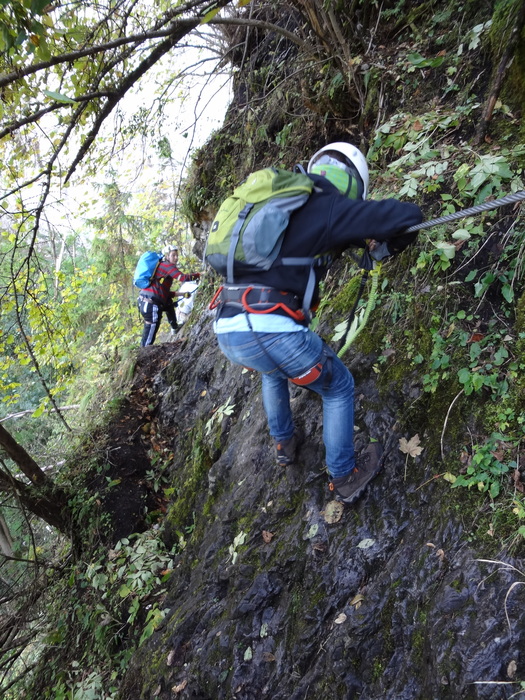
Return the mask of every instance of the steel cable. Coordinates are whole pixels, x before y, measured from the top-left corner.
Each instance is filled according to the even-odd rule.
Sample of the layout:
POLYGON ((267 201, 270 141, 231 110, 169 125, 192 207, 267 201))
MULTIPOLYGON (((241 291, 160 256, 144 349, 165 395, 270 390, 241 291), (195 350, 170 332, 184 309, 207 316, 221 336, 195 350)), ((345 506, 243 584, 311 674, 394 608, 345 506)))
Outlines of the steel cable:
POLYGON ((525 191, 519 191, 515 193, 507 195, 505 197, 478 205, 462 210, 419 224, 412 226, 405 230, 405 233, 413 232, 463 218, 483 212, 498 208, 507 204, 514 203, 525 199, 525 191))

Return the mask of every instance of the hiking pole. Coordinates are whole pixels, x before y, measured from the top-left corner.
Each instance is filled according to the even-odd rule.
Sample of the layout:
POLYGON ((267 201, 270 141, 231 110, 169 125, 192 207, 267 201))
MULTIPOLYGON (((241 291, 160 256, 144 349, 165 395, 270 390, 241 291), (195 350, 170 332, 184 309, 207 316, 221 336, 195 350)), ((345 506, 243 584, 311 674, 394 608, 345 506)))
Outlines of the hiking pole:
POLYGON ((424 229, 480 213, 498 208, 507 204, 514 203, 520 201, 525 200, 525 191, 519 191, 515 193, 507 195, 502 198, 489 202, 478 205, 443 216, 420 224, 414 225, 406 229, 403 233, 409 233, 424 229))

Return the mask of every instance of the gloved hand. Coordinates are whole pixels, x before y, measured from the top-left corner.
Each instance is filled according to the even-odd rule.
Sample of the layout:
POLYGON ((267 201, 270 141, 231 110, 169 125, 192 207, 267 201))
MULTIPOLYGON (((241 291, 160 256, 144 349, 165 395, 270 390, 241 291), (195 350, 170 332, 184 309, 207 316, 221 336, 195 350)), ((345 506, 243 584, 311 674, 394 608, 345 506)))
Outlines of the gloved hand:
POLYGON ((191 274, 191 280, 193 281, 197 281, 199 280, 201 275, 199 272, 196 272, 191 274))
POLYGON ((390 251, 386 242, 380 242, 372 241, 372 245, 370 245, 370 255, 372 259, 378 262, 392 255, 390 251))
POLYGON ((388 250, 390 255, 396 255, 404 250, 416 240, 419 231, 414 231, 409 233, 402 233, 394 238, 388 241, 387 244, 388 250))

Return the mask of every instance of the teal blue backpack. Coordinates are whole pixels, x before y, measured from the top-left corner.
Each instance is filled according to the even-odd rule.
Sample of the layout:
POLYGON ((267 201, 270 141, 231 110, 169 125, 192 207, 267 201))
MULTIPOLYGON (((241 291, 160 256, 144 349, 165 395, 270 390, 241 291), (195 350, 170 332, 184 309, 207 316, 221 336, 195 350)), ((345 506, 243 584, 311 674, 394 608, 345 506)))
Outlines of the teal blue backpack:
POLYGON ((144 289, 150 286, 154 278, 158 266, 163 257, 161 253, 151 251, 147 251, 140 256, 135 269, 133 280, 133 284, 140 289, 144 289))

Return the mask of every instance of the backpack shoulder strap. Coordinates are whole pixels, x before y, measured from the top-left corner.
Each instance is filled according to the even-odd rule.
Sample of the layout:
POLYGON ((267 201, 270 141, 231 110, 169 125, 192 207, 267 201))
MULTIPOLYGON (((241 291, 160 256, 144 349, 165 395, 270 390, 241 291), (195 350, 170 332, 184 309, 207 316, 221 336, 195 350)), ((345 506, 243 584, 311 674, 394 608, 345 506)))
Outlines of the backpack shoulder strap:
POLYGON ((253 203, 247 203, 238 215, 237 220, 232 230, 230 243, 227 256, 227 282, 231 284, 234 282, 234 257, 241 230, 247 217, 254 205, 253 203))

